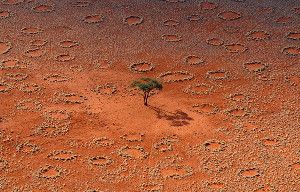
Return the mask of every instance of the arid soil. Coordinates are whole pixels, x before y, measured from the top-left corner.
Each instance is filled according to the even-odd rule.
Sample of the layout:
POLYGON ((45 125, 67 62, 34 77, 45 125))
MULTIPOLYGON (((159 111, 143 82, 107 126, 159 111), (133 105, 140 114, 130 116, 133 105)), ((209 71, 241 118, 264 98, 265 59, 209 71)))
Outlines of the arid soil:
POLYGON ((294 0, 84 0, 1 0, 0 5, 0 191, 8 192, 209 192, 300 192, 300 1, 294 0), (143 97, 139 92, 129 86, 132 81, 141 77, 158 78, 163 84, 164 90, 153 92, 147 108, 143 104, 143 97))

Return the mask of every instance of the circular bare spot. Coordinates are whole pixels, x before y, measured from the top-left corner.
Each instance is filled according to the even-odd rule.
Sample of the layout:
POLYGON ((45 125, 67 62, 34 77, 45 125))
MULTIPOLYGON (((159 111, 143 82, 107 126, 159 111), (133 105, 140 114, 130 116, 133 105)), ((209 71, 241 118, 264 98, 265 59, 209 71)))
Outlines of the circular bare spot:
POLYGON ((93 145, 103 147, 109 147, 113 145, 115 143, 113 139, 110 139, 106 137, 98 137, 100 138, 96 138, 91 141, 90 145, 93 145))
POLYGON ((0 62, 0 69, 19 69, 20 67, 20 61, 17 59, 6 59, 8 60, 4 60, 0 62))
POLYGON ((31 46, 41 47, 47 44, 47 40, 37 39, 36 40, 32 40, 30 43, 31 46))
POLYGON ((287 55, 292 56, 296 56, 300 55, 300 47, 288 47, 284 48, 282 52, 287 55))
POLYGON ((259 170, 255 168, 253 168, 249 169, 241 170, 239 173, 240 176, 247 178, 252 178, 260 176, 260 174, 259 170))
POLYGON ((284 16, 277 18, 275 21, 276 23, 281 24, 287 24, 292 22, 293 20, 293 18, 291 17, 285 16, 284 16))
POLYGON ((65 54, 61 54, 56 56, 55 59, 56 61, 61 62, 67 62, 75 59, 75 57, 67 53, 65 54))
POLYGON ((219 6, 217 4, 212 2, 205 1, 200 3, 200 8, 203 10, 212 10, 217 8, 219 6))
POLYGON ((111 67, 112 65, 112 61, 107 59, 103 59, 99 60, 95 60, 94 59, 93 64, 96 69, 107 69, 111 67))
POLYGON ((143 133, 127 133, 129 134, 125 134, 121 136, 121 138, 127 141, 132 142, 139 142, 143 141, 144 135, 143 133))
POLYGON ((212 183, 208 183, 207 185, 210 189, 215 190, 220 190, 220 191, 224 190, 225 186, 225 184, 220 182, 210 182, 212 183))
POLYGON ((70 124, 69 122, 64 122, 62 123, 60 122, 56 124, 52 122, 46 122, 36 128, 34 131, 34 134, 39 135, 41 135, 45 137, 50 137, 50 138, 54 137, 66 135, 64 134, 68 133, 70 124))
POLYGON ((78 156, 71 151, 61 150, 56 150, 58 151, 54 151, 48 155, 48 157, 55 160, 64 161, 68 161, 75 160, 77 157, 78 156))
POLYGON ((0 19, 4 19, 10 17, 11 15, 10 11, 0 10, 0 19))
POLYGON ((267 66, 268 65, 261 63, 263 62, 257 61, 254 61, 250 62, 244 63, 244 68, 251 72, 261 72, 265 70, 267 66))
POLYGON ((292 165, 289 166, 293 169, 291 170, 300 171, 300 162, 295 162, 297 163, 293 163, 292 165))
POLYGON ((261 141, 263 145, 267 147, 272 146, 274 146, 278 145, 279 141, 277 139, 271 138, 266 138, 261 141))
POLYGON ((289 32, 286 36, 287 39, 296 40, 300 40, 300 32, 289 32))
POLYGON ((192 167, 188 166, 180 165, 171 165, 169 166, 163 167, 159 169, 159 173, 162 178, 166 179, 170 178, 177 179, 182 179, 191 176, 193 174, 193 170, 192 167))
POLYGON ((52 83, 53 82, 63 82, 68 81, 72 78, 59 74, 48 74, 44 76, 43 79, 47 81, 52 83))
POLYGON ((10 52, 9 51, 12 47, 11 43, 9 42, 0 42, 0 55, 3 54, 8 53, 6 52, 10 52))
POLYGON ((46 54, 46 51, 42 49, 38 48, 33 48, 35 49, 30 49, 26 51, 25 51, 24 55, 31 58, 35 58, 40 57, 46 54))
POLYGON ((112 95, 116 93, 117 89, 115 85, 109 83, 102 85, 98 85, 93 89, 91 90, 98 94, 105 95, 112 95))
POLYGON ((54 10, 54 7, 49 5, 45 5, 44 4, 36 6, 33 8, 34 11, 39 13, 50 12, 54 10))
POLYGON ((158 78, 163 80, 163 81, 168 83, 173 82, 180 82, 193 79, 194 78, 194 74, 191 73, 187 71, 168 71, 164 73, 161 73, 158 77, 158 78))
POLYGON ((232 43, 234 44, 230 44, 224 45, 226 50, 231 53, 242 53, 246 51, 247 50, 249 49, 245 46, 245 45, 237 43, 232 43))
POLYGON ((194 22, 195 21, 203 21, 204 17, 200 15, 196 14, 192 14, 192 15, 187 16, 187 20, 194 22))
POLYGON ((60 169, 60 168, 49 165, 46 166, 42 168, 38 171, 38 177, 41 178, 51 179, 55 179, 61 176, 62 174, 62 169, 60 169))
POLYGON ((37 84, 33 83, 23 83, 19 86, 19 90, 25 93, 32 93, 37 92, 42 90, 42 87, 37 84))
POLYGON ((163 23, 164 25, 170 27, 174 27, 178 25, 179 25, 179 21, 171 19, 167 19, 169 20, 165 20, 163 23))
POLYGON ((21 29, 21 32, 25 34, 30 34, 28 35, 40 33, 43 31, 41 28, 35 27, 25 27, 21 29))
POLYGON ((105 167, 110 165, 114 162, 113 161, 110 157, 106 156, 105 156, 101 155, 103 156, 98 156, 92 157, 88 160, 90 164, 95 165, 101 167, 105 167))
POLYGON ((95 14, 93 15, 89 15, 85 17, 83 21, 86 23, 91 24, 102 22, 104 19, 105 18, 101 15, 95 14))
POLYGON ((33 99, 25 99, 20 101, 16 104, 16 108, 19 110, 35 111, 40 111, 42 109, 42 105, 41 102, 38 101, 33 99))
POLYGON ((24 73, 6 73, 5 75, 7 79, 15 81, 22 81, 28 78, 28 74, 24 73))
POLYGON ((74 41, 69 40, 66 40, 59 42, 59 45, 64 48, 69 48, 74 47, 79 45, 79 43, 74 41))
POLYGON ((17 146, 16 148, 17 152, 19 152, 27 154, 33 154, 37 153, 40 149, 38 146, 27 141, 27 142, 22 143, 17 146))
POLYGON ((194 85, 190 85, 183 91, 186 93, 188 93, 194 95, 199 95, 204 94, 202 95, 208 94, 213 90, 213 86, 203 83, 198 83, 194 85))
POLYGON ((224 71, 226 70, 220 69, 218 70, 208 71, 207 74, 207 78, 216 80, 220 80, 228 78, 228 72, 224 71))
POLYGON ((248 39, 257 41, 268 40, 271 38, 271 35, 268 33, 264 31, 251 31, 246 34, 246 35, 248 39))
POLYGON ((54 99, 52 100, 56 103, 74 104, 80 104, 84 103, 85 99, 86 101, 87 99, 85 96, 79 95, 75 93, 69 92, 56 92, 54 95, 54 99))
POLYGON ((182 37, 180 35, 174 34, 164 34, 166 35, 162 35, 162 39, 167 42, 178 42, 182 40, 182 37))
POLYGON ((151 63, 147 62, 140 62, 132 64, 129 67, 129 68, 132 72, 143 73, 148 72, 154 69, 155 67, 155 65, 151 63))
POLYGON ((189 65, 199 65, 204 63, 206 61, 201 57, 193 55, 190 55, 185 58, 185 63, 189 65))
POLYGON ((216 105, 212 104, 204 103, 206 104, 195 104, 192 106, 192 110, 195 112, 202 114, 208 115, 215 114, 217 113, 219 109, 218 108, 216 105))
POLYGON ((224 20, 230 21, 232 20, 236 20, 242 17, 243 16, 239 13, 232 11, 225 11, 220 13, 219 12, 218 17, 224 20))
POLYGON ((220 141, 212 140, 211 141, 207 141, 203 144, 205 149, 205 150, 215 152, 219 152, 224 150, 225 148, 225 143, 220 141))
POLYGON ((133 26, 141 24, 143 22, 143 18, 138 16, 128 16, 130 17, 126 17, 124 20, 124 23, 129 24, 127 25, 133 26))
POLYGON ((227 114, 228 114, 234 117, 243 117, 247 115, 248 115, 249 112, 244 108, 237 108, 229 110, 228 109, 227 114))
POLYGON ((131 159, 143 159, 148 158, 146 157, 150 154, 149 153, 145 151, 143 147, 138 146, 134 147, 124 146, 126 147, 123 147, 117 151, 117 152, 121 157, 131 159))
POLYGON ((48 111, 45 111, 43 115, 44 115, 44 117, 48 120, 46 121, 53 122, 62 122, 69 121, 71 117, 70 113, 69 113, 64 110, 52 110, 48 111))
POLYGON ((0 81, 0 93, 4 93, 8 92, 12 89, 12 85, 8 83, 7 83, 4 81, 0 81))
POLYGON ((246 100, 247 97, 243 94, 241 93, 233 93, 235 94, 230 94, 228 98, 234 101, 242 101, 246 100))
POLYGON ((207 44, 215 46, 220 46, 224 44, 224 41, 222 39, 218 38, 211 38, 206 40, 207 44))

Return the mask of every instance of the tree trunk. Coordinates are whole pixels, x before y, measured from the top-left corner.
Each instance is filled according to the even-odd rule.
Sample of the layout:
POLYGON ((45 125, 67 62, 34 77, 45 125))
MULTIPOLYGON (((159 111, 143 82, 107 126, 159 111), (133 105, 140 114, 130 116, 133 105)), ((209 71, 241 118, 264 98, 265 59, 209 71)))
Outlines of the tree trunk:
POLYGON ((148 92, 144 92, 144 105, 147 106, 148 106, 148 101, 149 93, 148 92))

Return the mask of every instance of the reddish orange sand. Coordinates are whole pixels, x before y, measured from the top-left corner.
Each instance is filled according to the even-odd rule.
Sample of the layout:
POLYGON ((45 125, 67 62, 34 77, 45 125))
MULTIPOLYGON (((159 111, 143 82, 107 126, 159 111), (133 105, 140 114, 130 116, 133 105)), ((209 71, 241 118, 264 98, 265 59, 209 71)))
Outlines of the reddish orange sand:
POLYGON ((133 192, 137 191, 158 192, 218 192, 285 192, 300 191, 300 143, 299 138, 300 96, 300 22, 300 2, 296 0, 277 1, 269 0, 214 0, 204 1, 182 0, 77 0, 44 1, 36 0, 1 0, 0 11, 0 191, 15 192, 101 192, 133 192), (155 91, 149 101, 150 107, 143 106, 143 100, 139 92, 128 87, 133 80, 144 76, 158 78, 165 88, 161 91, 155 91))

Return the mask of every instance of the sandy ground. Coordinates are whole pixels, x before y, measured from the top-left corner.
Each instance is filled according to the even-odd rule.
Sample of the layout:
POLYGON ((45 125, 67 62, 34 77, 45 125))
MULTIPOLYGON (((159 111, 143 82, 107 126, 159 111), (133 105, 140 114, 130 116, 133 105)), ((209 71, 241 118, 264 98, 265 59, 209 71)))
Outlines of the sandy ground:
POLYGON ((54 1, 32 0, 1 0, 0 9, 0 190, 7 192, 95 192, 133 192, 137 191, 158 192, 163 191, 194 192, 300 192, 300 144, 299 140, 300 100, 300 2, 296 0, 211 0, 207 1, 185 0, 66 0, 54 1), (149 107, 143 106, 143 99, 139 92, 129 87, 131 81, 141 77, 158 78, 164 85, 163 91, 153 93, 149 107))

